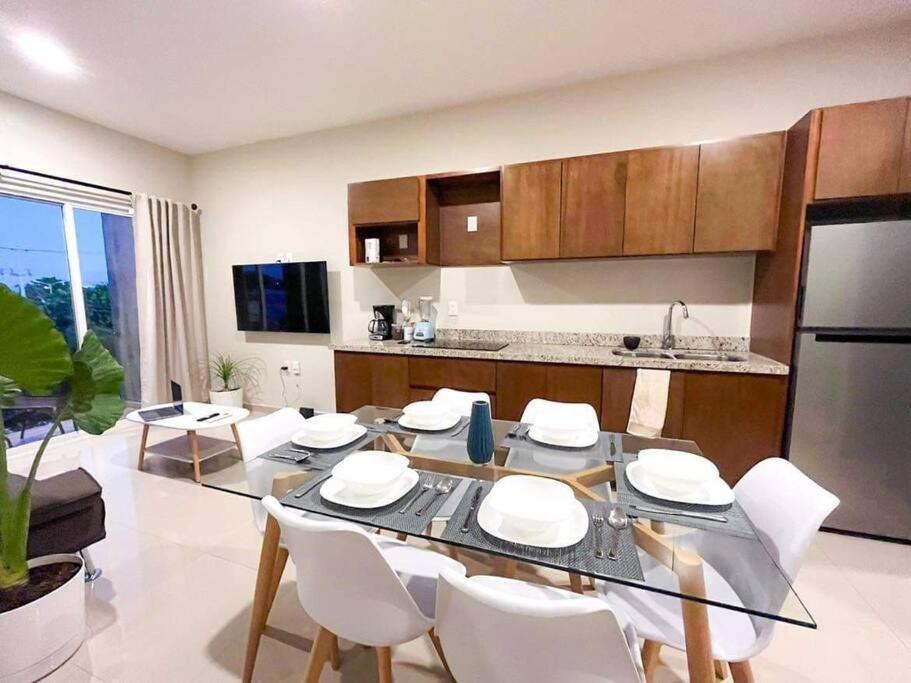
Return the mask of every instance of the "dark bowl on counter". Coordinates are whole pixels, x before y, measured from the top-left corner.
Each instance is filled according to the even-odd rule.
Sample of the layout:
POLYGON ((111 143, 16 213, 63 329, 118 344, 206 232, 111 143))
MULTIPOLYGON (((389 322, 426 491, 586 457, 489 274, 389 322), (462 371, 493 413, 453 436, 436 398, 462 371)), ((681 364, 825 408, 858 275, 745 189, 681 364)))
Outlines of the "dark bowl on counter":
POLYGON ((631 351, 636 350, 639 346, 642 339, 638 336, 623 336, 623 344, 626 349, 631 351))

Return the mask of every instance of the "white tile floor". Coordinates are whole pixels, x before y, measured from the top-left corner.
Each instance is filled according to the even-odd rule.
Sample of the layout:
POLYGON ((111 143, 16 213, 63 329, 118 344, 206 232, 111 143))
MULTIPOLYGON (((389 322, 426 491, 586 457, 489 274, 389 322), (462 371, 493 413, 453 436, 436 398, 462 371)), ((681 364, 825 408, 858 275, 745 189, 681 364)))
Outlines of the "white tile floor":
MULTIPOLYGON (((215 681, 240 679, 260 541, 247 500, 197 486, 189 480, 163 476, 164 468, 150 463, 158 472, 137 473, 135 466, 139 428, 124 424, 103 437, 72 436, 55 440, 48 452, 40 476, 82 465, 102 483, 107 507, 107 538, 91 549, 105 575, 86 589, 89 634, 76 656, 46 679, 53 682, 116 681, 215 681)), ((911 681, 911 547, 821 533, 812 547, 796 588, 820 626, 816 631, 779 624, 773 644, 752 663, 758 681, 845 681, 911 681)), ((270 620, 270 629, 261 644, 255 678, 262 681, 301 680, 314 627, 298 604, 293 585, 293 570, 288 569, 270 620)), ((446 680, 426 637, 395 650, 394 673, 400 683, 446 680)), ((321 680, 353 682, 377 680, 372 652, 343 642, 343 668, 338 674, 327 669, 321 680)), ((661 683, 685 680, 685 662, 681 654, 666 650, 655 680, 661 683)), ((10 460, 14 471, 25 470, 31 457, 20 449, 10 460)))

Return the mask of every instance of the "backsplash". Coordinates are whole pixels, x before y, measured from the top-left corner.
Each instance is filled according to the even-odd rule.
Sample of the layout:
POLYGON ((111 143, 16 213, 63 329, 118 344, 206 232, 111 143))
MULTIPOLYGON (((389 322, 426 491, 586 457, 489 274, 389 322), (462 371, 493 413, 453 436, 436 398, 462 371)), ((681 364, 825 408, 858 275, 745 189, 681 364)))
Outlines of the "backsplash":
MULTIPOLYGON (((504 330, 494 330, 451 328, 437 328, 436 333, 437 338, 466 341, 494 341, 510 343, 555 344, 612 347, 623 346, 623 336, 640 336, 640 348, 660 348, 663 340, 661 335, 637 335, 631 332, 627 334, 609 333, 504 330)), ((681 336, 675 336, 675 347, 679 349, 727 351, 744 352, 749 351, 750 337, 698 336, 681 336)))

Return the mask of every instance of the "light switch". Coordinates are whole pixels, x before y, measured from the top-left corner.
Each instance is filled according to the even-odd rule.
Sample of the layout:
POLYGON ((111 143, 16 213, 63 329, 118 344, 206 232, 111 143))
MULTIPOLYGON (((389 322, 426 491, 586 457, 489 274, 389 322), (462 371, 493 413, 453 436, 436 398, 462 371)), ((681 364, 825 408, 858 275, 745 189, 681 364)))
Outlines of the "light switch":
POLYGON ((448 301, 448 316, 458 316, 458 305, 457 301, 448 301))
POLYGON ((298 376, 300 375, 301 369, 300 365, 300 361, 294 360, 291 365, 291 371, 293 375, 298 376))
POLYGON ((476 232, 478 229, 478 216, 467 216, 467 232, 476 232))
POLYGON ((408 236, 405 232, 399 235, 399 248, 404 250, 408 248, 408 236))

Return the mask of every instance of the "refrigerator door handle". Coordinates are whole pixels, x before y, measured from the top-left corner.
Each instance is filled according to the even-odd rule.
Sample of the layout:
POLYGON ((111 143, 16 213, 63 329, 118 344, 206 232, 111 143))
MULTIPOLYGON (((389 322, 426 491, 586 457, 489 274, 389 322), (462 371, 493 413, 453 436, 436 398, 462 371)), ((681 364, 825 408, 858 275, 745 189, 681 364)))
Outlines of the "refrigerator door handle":
POLYGON ((815 341, 818 343, 840 343, 887 344, 911 344, 911 334, 898 334, 894 335, 880 334, 859 333, 851 334, 830 332, 828 333, 815 333, 815 341))

